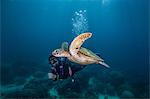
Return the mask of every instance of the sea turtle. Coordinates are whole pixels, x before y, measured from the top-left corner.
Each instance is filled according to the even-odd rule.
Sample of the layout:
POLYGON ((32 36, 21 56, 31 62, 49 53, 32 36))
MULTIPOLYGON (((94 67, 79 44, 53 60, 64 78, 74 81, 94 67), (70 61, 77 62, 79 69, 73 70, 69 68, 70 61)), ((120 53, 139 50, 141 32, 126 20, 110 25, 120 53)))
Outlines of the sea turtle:
POLYGON ((69 47, 69 44, 67 42, 63 42, 61 48, 57 49, 52 52, 52 56, 53 55, 56 57, 67 57, 70 61, 83 65, 94 64, 92 63, 100 64, 104 66, 109 68, 109 67, 105 62, 104 64, 104 60, 94 53, 88 49, 87 49, 83 47, 80 46, 84 43, 85 39, 86 40, 92 36, 92 33, 88 32, 87 33, 83 33, 79 35, 75 38, 74 39, 71 43, 69 47))

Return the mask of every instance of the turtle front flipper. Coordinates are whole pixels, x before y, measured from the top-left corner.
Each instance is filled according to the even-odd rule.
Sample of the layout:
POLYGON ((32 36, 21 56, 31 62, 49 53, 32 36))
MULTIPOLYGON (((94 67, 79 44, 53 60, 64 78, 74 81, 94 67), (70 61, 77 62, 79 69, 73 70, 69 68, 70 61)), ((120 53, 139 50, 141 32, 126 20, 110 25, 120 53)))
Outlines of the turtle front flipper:
POLYGON ((76 55, 79 50, 80 50, 81 46, 84 42, 86 40, 92 36, 92 33, 86 32, 88 33, 83 33, 78 36, 72 41, 70 46, 69 49, 70 53, 72 56, 76 55))
POLYGON ((68 42, 63 42, 61 46, 61 47, 64 51, 68 51, 70 49, 68 48, 69 46, 68 42))

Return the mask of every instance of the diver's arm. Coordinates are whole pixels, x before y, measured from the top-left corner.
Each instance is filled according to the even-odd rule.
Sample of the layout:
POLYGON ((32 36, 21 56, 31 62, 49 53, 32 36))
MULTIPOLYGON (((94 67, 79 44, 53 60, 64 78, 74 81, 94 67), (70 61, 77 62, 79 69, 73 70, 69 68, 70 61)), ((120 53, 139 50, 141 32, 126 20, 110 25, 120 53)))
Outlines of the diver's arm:
POLYGON ((69 75, 72 76, 73 75, 71 67, 70 66, 68 67, 69 71, 69 75))
POLYGON ((51 69, 51 73, 56 74, 57 72, 56 73, 56 68, 52 66, 51 69))

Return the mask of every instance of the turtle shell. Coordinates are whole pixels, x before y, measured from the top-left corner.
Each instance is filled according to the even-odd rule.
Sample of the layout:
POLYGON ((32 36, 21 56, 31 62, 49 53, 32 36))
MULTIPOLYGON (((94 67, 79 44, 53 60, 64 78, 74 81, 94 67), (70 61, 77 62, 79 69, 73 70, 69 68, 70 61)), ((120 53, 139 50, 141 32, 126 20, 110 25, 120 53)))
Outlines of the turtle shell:
POLYGON ((97 60, 104 61, 104 60, 94 53, 90 50, 85 48, 81 47, 79 51, 81 53, 89 57, 93 58, 97 60))

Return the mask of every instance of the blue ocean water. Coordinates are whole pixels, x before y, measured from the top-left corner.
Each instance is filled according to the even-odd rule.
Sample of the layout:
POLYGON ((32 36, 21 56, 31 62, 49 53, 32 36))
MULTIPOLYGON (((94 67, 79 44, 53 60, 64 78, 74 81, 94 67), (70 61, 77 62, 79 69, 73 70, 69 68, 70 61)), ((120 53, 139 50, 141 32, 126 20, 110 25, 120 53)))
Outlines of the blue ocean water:
MULTIPOLYGON (((16 88, 25 84, 28 80, 32 79, 31 75, 36 74, 39 76, 38 81, 42 82, 39 75, 46 75, 49 71, 50 67, 47 60, 49 55, 55 49, 60 47, 62 42, 66 41, 70 43, 79 33, 77 32, 90 32, 94 35, 82 45, 96 53, 99 53, 110 66, 111 67, 108 71, 101 66, 93 65, 86 66, 88 67, 79 73, 80 80, 79 78, 79 83, 75 84, 69 83, 67 87, 62 85, 61 89, 70 88, 70 93, 61 93, 63 92, 56 87, 61 85, 59 83, 55 83, 48 80, 42 83, 46 82, 48 89, 41 91, 45 93, 38 97, 48 97, 53 95, 59 97, 67 98, 70 96, 75 99, 78 95, 80 99, 86 97, 80 94, 86 93, 86 95, 92 98, 100 98, 106 93, 104 92, 105 88, 101 88, 100 84, 96 85, 93 89, 90 89, 90 84, 92 85, 95 83, 87 83, 89 82, 102 82, 108 79, 107 77, 112 77, 111 81, 125 79, 124 83, 124 87, 122 88, 123 84, 116 86, 111 83, 107 82, 112 86, 106 87, 112 88, 113 96, 118 97, 123 97, 124 93, 129 95, 129 97, 142 98, 149 98, 149 55, 148 51, 149 47, 148 36, 148 26, 149 22, 148 7, 148 0, 2 0, 1 5, 1 33, 1 83, 2 97, 7 97, 11 96, 16 98, 26 96, 23 90, 19 95, 13 91, 8 93, 8 89, 12 86, 16 88), (76 91, 76 89, 72 86, 83 86, 86 82, 88 85, 80 88, 81 92, 76 91), (80 13, 81 10, 83 17, 78 17, 77 12, 80 13), (101 78, 101 73, 105 71, 104 78, 101 78), (85 87, 89 86, 89 90, 87 93, 85 87), (79 27, 75 27, 74 24, 78 26, 79 27), (97 89, 104 89, 102 91, 97 89), (48 82, 51 84, 47 84, 48 82), (65 94, 69 94, 68 96, 65 94), (92 78, 97 77, 99 78, 92 78)), ((31 89, 36 89, 34 94, 29 92, 28 97, 33 97, 38 95, 36 95, 38 89, 42 89, 38 87, 35 86, 39 84, 33 85, 29 83, 31 89)))

